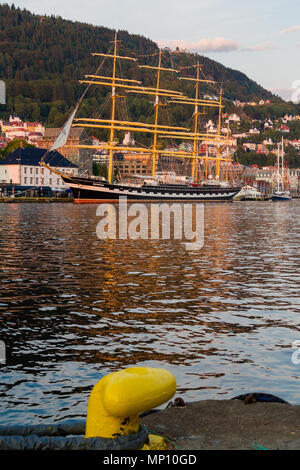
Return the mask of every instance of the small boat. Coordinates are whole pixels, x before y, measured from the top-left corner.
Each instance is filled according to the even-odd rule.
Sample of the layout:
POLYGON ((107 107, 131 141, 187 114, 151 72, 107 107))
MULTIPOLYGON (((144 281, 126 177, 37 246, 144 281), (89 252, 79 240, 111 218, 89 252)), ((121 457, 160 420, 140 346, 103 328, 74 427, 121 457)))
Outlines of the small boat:
POLYGON ((292 200, 292 198, 289 191, 277 191, 273 194, 272 199, 274 201, 288 201, 292 200))
POLYGON ((234 197, 234 200, 239 201, 248 201, 252 200, 257 201, 265 200, 265 199, 261 192, 256 189, 256 188, 249 185, 245 185, 247 186, 242 187, 241 191, 234 197))

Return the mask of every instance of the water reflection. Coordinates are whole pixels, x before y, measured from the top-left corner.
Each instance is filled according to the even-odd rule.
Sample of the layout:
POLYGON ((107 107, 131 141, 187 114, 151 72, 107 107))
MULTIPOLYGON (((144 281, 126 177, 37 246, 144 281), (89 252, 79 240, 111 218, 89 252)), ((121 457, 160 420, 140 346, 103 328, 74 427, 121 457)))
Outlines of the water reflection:
POLYGON ((200 252, 188 252, 181 241, 134 240, 100 241, 96 235, 96 206, 83 206, 51 204, 1 204, 0 337, 7 345, 7 366, 0 366, 1 422, 34 422, 84 416, 91 387, 102 375, 125 366, 138 364, 169 368, 176 376, 179 391, 186 400, 230 397, 251 390, 274 393, 291 402, 298 403, 299 368, 291 363, 292 341, 300 339, 298 315, 300 311, 299 278, 299 244, 300 205, 296 200, 290 204, 256 203, 212 204, 205 207, 205 246, 200 252))

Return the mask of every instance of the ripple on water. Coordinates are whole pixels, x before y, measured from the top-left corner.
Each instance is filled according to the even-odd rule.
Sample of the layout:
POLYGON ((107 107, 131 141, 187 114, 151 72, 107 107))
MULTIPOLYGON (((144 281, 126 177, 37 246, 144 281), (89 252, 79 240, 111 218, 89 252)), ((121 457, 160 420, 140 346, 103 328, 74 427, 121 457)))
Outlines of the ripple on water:
POLYGON ((294 200, 291 204, 244 203, 205 206, 205 245, 199 253, 189 253, 179 241, 99 241, 96 236, 96 206, 1 204, 0 275, 0 339, 6 342, 7 364, 0 369, 0 415, 2 423, 27 423, 82 418, 86 415, 88 397, 93 385, 108 372, 135 365, 166 367, 175 374, 179 393, 187 400, 227 398, 249 391, 260 391, 275 394, 293 403, 299 403, 299 366, 292 364, 293 341, 300 340, 299 322, 300 306, 299 287, 300 203, 294 200))

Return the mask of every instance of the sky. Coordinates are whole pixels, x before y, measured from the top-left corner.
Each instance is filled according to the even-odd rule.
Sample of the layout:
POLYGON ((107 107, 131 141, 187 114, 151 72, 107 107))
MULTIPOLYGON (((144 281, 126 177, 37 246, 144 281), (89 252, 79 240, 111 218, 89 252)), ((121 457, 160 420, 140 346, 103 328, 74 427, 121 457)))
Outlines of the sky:
POLYGON ((300 85, 300 4, 299 0, 152 0, 58 0, 45 1, 41 0, 15 0, 11 2, 7 0, 1 3, 13 4, 37 14, 56 15, 68 19, 116 29, 126 30, 130 33, 142 35, 164 46, 185 48, 209 57, 229 67, 243 72, 265 88, 287 99, 298 93, 300 85))

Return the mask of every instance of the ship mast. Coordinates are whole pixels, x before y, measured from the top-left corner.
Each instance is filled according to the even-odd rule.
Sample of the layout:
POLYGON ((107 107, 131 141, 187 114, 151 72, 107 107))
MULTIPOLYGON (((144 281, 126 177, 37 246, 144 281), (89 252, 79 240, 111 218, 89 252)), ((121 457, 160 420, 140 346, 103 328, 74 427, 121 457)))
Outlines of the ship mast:
POLYGON ((159 94, 158 96, 160 85, 160 78, 161 68, 162 56, 162 52, 160 49, 159 54, 159 60, 157 72, 157 77, 156 92, 154 108, 155 108, 155 120, 154 118, 155 132, 153 138, 152 160, 152 177, 154 177, 156 172, 157 147, 157 132, 158 118, 160 102, 159 101, 159 94))
POLYGON ((229 177, 229 170, 228 166, 229 162, 229 121, 228 119, 227 134, 227 141, 226 152, 227 156, 226 165, 226 181, 228 181, 229 177))
POLYGON ((284 191, 285 187, 285 178, 284 161, 284 141, 282 136, 281 148, 281 152, 282 166, 282 191, 284 191))
MULTIPOLYGON (((222 99, 223 91, 221 88, 220 92, 219 103, 219 110, 218 129, 218 135, 221 135, 221 131, 222 115, 222 99)), ((216 174, 218 181, 220 178, 220 167, 221 149, 220 142, 218 142, 217 151, 217 176, 216 174)))
POLYGON ((280 145, 278 142, 277 155, 277 190, 279 193, 280 189, 280 145))
MULTIPOLYGON (((165 71, 178 73, 178 70, 170 68, 166 68, 162 67, 162 54, 163 54, 161 50, 158 51, 159 58, 157 67, 153 66, 148 66, 144 65, 138 66, 141 68, 155 70, 157 71, 156 82, 155 98, 154 107, 154 130, 152 150, 152 176, 155 177, 156 171, 156 165, 158 150, 157 152, 158 134, 158 128, 161 126, 158 126, 159 108, 160 106, 164 106, 160 102, 160 96, 164 96, 160 92, 161 71, 165 71)), ((183 94, 179 92, 172 92, 176 95, 180 96, 183 94)))
MULTIPOLYGON (((204 80, 200 80, 200 66, 199 61, 196 66, 196 78, 194 79, 190 79, 192 80, 196 82, 195 102, 194 115, 194 135, 195 135, 193 147, 193 155, 195 158, 198 154, 198 140, 196 136, 198 128, 198 125, 199 115, 205 113, 199 113, 199 102, 198 104, 199 96, 199 82, 204 80)), ((195 176, 195 170, 196 160, 197 159, 193 158, 192 163, 192 179, 194 182, 195 176)), ((185 77, 181 77, 180 79, 183 80, 190 80, 189 78, 185 77)))
MULTIPOLYGON (((113 124, 115 119, 116 97, 116 89, 115 85, 116 81, 116 70, 117 48, 117 32, 115 33, 114 48, 113 66, 112 87, 112 110, 111 115, 110 138, 110 142, 112 146, 114 141, 115 132, 113 124)), ((109 151, 109 162, 108 177, 108 181, 111 182, 112 181, 113 161, 113 150, 112 147, 109 151)))
MULTIPOLYGON (((199 98, 199 87, 200 83, 205 83, 216 84, 216 82, 211 80, 200 79, 200 66, 199 61, 194 67, 196 67, 196 78, 186 77, 180 77, 180 80, 187 80, 196 82, 196 90, 194 99, 184 97, 184 99, 178 98, 173 99, 171 102, 175 103, 190 104, 194 104, 194 129, 193 140, 194 142, 192 156, 192 180, 195 181, 195 168, 196 162, 199 156, 198 147, 199 140, 203 140, 208 137, 212 140, 216 140, 218 145, 217 168, 218 179, 220 174, 220 161, 228 161, 228 158, 221 158, 221 151, 220 144, 223 139, 221 135, 221 119, 223 106, 222 103, 222 89, 221 91, 219 100, 204 100, 199 98), (218 107, 219 109, 218 130, 217 135, 211 135, 199 133, 198 130, 199 115, 204 113, 199 113, 199 105, 206 107, 218 107)), ((206 161, 206 175, 207 173, 207 162, 210 160, 216 160, 207 156, 202 158, 206 161)))
MULTIPOLYGON (((195 99, 197 103, 199 96, 199 83, 200 69, 200 65, 198 61, 196 69, 197 70, 196 83, 196 92, 195 99)), ((199 118, 198 104, 195 104, 194 119, 194 132, 196 135, 198 128, 198 116, 199 118)), ((194 139, 193 156, 196 156, 198 153, 198 143, 196 139, 197 138, 194 139)), ((196 161, 194 158, 192 161, 192 178, 194 182, 195 176, 195 167, 196 161)))

